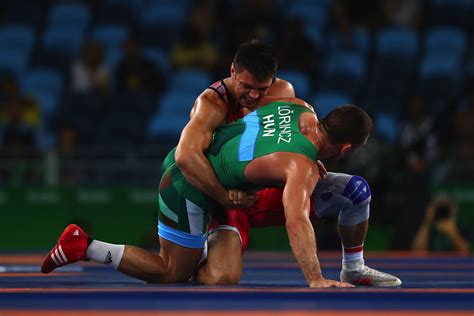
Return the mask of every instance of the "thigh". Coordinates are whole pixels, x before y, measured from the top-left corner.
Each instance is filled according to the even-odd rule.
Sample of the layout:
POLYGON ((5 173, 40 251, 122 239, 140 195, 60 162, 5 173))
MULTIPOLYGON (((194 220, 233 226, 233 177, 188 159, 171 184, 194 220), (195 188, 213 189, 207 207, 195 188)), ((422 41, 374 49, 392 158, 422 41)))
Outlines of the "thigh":
POLYGON ((182 246, 164 238, 160 237, 160 255, 166 263, 167 267, 166 283, 178 283, 187 282, 192 277, 196 270, 202 253, 203 248, 190 248, 182 246))
POLYGON ((213 232, 208 238, 207 260, 203 261, 199 268, 197 275, 197 282, 208 285, 225 285, 238 284, 239 282, 243 267, 242 256, 243 251, 240 239, 238 234, 235 230, 221 229, 213 232))
MULTIPOLYGON (((218 234, 219 236, 224 235, 229 235, 238 242, 241 249, 243 252, 247 248, 249 236, 249 209, 234 208, 236 209, 232 209, 222 210, 217 215, 214 211, 210 221, 208 237, 208 242, 211 238, 217 242, 221 239, 212 235, 218 234), (222 231, 227 231, 230 232, 225 234, 220 232, 222 231)), ((229 239, 227 237, 225 240, 229 239)))
POLYGON ((207 231, 209 210, 215 203, 191 185, 185 178, 177 166, 173 164, 164 171, 160 184, 158 199, 158 218, 160 223, 177 230, 194 235, 204 235, 207 231))

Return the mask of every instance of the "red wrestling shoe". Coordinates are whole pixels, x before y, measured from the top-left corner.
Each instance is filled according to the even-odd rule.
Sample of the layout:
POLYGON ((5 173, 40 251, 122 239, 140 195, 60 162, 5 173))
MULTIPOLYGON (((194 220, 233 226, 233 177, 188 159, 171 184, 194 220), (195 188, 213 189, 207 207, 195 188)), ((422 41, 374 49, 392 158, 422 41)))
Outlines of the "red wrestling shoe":
POLYGON ((47 274, 59 267, 82 260, 86 260, 86 252, 88 245, 88 237, 80 227, 74 224, 70 224, 63 232, 60 236, 56 244, 49 253, 44 260, 41 268, 41 272, 47 274))

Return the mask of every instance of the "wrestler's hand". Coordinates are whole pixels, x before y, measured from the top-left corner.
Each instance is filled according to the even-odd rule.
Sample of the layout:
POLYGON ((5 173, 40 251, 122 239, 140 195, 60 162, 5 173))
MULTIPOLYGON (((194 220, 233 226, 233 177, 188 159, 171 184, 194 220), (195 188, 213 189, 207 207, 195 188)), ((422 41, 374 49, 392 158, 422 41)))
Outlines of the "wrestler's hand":
POLYGON ((322 277, 310 283, 309 286, 311 288, 318 288, 337 287, 356 287, 353 285, 348 283, 336 281, 337 280, 334 280, 326 279, 322 277))
POLYGON ((323 163, 319 160, 318 161, 317 159, 316 164, 319 170, 319 174, 321 179, 325 179, 328 172, 327 171, 323 163))
POLYGON ((257 200, 258 199, 256 195, 247 193, 239 190, 231 189, 229 190, 228 191, 228 197, 232 204, 230 207, 234 207, 247 208, 252 207, 257 200))

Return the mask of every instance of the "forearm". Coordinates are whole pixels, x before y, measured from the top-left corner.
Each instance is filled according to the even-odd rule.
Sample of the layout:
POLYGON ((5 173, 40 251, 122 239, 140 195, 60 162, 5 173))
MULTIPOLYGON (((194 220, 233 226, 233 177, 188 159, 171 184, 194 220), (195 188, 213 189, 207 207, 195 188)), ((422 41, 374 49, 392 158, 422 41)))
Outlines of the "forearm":
POLYGON ((180 154, 177 150, 177 158, 176 160, 177 164, 187 181, 197 189, 218 202, 222 201, 223 197, 227 197, 227 191, 218 180, 209 162, 203 154, 198 152, 189 154, 185 159, 179 158, 180 154))
POLYGON ((412 249, 415 250, 426 250, 428 249, 429 239, 429 232, 430 228, 428 227, 431 226, 427 223, 423 222, 420 227, 417 233, 416 234, 412 244, 412 249))
POLYGON ((468 252, 470 247, 470 245, 462 236, 458 230, 456 230, 451 233, 448 234, 452 242, 455 249, 456 250, 462 252, 468 252))
POLYGON ((322 274, 317 254, 317 249, 314 231, 310 221, 308 220, 299 220, 298 222, 292 221, 287 221, 286 226, 291 247, 294 255, 304 275, 307 282, 310 286, 315 282, 322 278, 322 274))

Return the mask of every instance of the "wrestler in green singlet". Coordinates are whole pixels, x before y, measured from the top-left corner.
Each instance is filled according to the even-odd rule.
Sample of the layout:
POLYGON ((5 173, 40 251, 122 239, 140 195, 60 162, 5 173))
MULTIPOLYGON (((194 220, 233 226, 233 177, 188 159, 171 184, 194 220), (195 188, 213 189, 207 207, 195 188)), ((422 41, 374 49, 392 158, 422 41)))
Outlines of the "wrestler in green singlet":
MULTIPOLYGON (((221 127, 215 131, 212 143, 206 152, 206 156, 210 163, 219 181, 224 187, 243 190, 256 190, 262 188, 247 181, 244 174, 245 167, 256 158, 277 152, 290 152, 302 154, 315 161, 317 157, 317 149, 299 130, 298 123, 300 115, 305 112, 311 112, 308 108, 299 105, 286 102, 273 102, 261 108, 232 123, 221 127)), ((159 221, 172 228, 195 235, 205 234, 207 230, 208 211, 217 206, 215 202, 192 186, 184 177, 174 161, 168 154, 165 164, 159 191, 159 221)))

